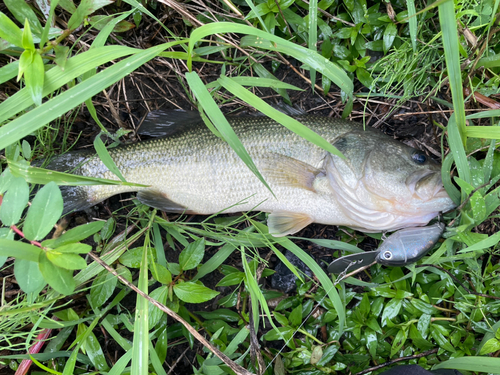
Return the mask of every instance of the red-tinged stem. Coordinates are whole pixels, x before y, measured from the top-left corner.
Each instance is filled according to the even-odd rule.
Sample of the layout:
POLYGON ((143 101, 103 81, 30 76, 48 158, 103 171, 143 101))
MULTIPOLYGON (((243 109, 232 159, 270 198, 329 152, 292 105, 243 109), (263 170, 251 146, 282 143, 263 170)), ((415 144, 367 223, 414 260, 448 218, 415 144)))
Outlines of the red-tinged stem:
POLYGON ((1 193, 0 195, 0 207, 1 205, 3 200, 3 196, 1 193))
MULTIPOLYGON (((46 339, 50 336, 52 329, 43 329, 40 334, 36 338, 36 342, 32 345, 28 351, 29 354, 35 354, 39 353, 44 344, 46 339)), ((15 373, 15 375, 23 375, 27 374, 30 367, 32 363, 32 359, 23 359, 15 373)))
MULTIPOLYGON (((15 233, 24 238, 26 238, 23 232, 18 228, 14 225, 10 225, 12 226, 10 227, 15 233)), ((41 244, 42 243, 40 243, 36 241, 30 241, 31 244, 38 247, 43 248, 41 244)))

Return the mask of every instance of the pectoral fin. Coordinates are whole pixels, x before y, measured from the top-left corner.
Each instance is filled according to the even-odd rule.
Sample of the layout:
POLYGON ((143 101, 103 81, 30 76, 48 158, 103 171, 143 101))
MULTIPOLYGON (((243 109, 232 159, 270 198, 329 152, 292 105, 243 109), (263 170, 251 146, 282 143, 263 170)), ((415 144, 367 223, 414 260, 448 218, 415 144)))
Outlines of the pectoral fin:
POLYGON ((137 193, 137 198, 140 202, 144 204, 158 209, 163 211, 179 213, 194 213, 187 208, 179 204, 174 202, 168 198, 165 194, 157 190, 142 190, 137 193))
POLYGON ((285 212, 274 212, 269 215, 268 220, 269 233, 276 237, 281 237, 286 235, 295 233, 302 229, 313 222, 313 219, 309 215, 301 213, 285 212))
POLYGON ((313 184, 315 177, 322 172, 318 169, 304 162, 288 156, 277 154, 272 154, 266 161, 262 169, 262 171, 266 179, 276 184, 304 189, 314 191, 313 184))

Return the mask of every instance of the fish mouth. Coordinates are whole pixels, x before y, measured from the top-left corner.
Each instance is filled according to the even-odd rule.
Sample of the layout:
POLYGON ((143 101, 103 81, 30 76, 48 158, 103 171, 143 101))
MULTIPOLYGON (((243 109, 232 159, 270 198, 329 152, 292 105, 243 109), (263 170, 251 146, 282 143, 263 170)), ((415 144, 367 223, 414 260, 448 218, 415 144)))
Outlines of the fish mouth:
POLYGON ((424 201, 438 198, 449 198, 447 193, 443 186, 440 172, 427 170, 421 170, 423 171, 418 171, 409 176, 406 181, 406 185, 414 196, 424 201))

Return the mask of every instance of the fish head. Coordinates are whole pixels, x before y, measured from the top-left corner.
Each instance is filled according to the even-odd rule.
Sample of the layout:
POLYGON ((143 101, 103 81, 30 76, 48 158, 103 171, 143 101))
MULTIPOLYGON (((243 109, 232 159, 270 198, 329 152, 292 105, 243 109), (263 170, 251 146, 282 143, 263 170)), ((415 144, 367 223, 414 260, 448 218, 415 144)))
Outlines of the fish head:
POLYGON ((422 152, 375 131, 357 130, 345 135, 333 144, 344 154, 345 159, 330 154, 325 161, 325 169, 333 191, 346 215, 355 222, 354 227, 367 231, 395 230, 406 227, 425 225, 440 212, 449 210, 455 206, 442 185, 440 164, 428 157, 422 152))

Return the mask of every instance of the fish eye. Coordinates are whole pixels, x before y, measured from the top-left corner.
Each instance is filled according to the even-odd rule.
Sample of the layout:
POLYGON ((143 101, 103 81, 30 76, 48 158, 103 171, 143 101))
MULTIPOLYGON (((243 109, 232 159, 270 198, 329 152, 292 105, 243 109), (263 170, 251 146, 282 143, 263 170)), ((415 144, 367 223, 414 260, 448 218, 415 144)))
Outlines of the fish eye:
POLYGON ((383 253, 383 257, 385 260, 389 260, 392 259, 392 255, 393 255, 391 251, 386 251, 383 253))
POLYGON ((412 159, 418 164, 423 164, 425 163, 427 159, 426 155, 421 152, 417 151, 415 151, 412 155, 412 159))

